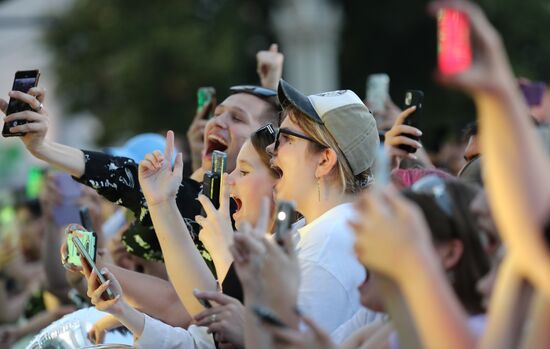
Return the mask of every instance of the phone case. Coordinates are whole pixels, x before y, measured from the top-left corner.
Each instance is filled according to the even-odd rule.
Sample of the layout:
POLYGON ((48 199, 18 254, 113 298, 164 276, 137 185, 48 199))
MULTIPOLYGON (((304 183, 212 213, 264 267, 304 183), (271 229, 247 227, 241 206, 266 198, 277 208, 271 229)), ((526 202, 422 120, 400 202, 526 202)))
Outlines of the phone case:
MULTIPOLYGON (((423 91, 417 90, 408 90, 405 95, 404 110, 412 106, 416 106, 416 110, 410 115, 405 119, 404 124, 407 125, 418 128, 419 126, 419 121, 423 105, 424 94, 423 91)), ((411 146, 401 144, 403 145, 399 145, 399 149, 405 150, 409 153, 414 153, 417 149, 411 146)), ((409 134, 403 134, 403 135, 416 141, 420 141, 418 136, 409 134)))
POLYGON ((73 230, 67 237, 67 247, 68 257, 67 262, 72 265, 78 267, 82 267, 80 256, 79 252, 75 245, 74 240, 75 235, 80 240, 88 254, 92 259, 95 262, 97 247, 97 238, 95 233, 83 230, 73 230))
MULTIPOLYGON (((30 89, 37 86, 39 80, 40 74, 38 70, 30 70, 28 71, 17 71, 15 75, 12 90, 20 91, 26 93, 30 89)), ((28 110, 32 110, 31 106, 16 99, 10 98, 6 114, 7 115, 28 110)), ((24 133, 10 133, 10 128, 27 123, 25 120, 18 120, 3 124, 2 135, 6 137, 24 136, 24 133)))

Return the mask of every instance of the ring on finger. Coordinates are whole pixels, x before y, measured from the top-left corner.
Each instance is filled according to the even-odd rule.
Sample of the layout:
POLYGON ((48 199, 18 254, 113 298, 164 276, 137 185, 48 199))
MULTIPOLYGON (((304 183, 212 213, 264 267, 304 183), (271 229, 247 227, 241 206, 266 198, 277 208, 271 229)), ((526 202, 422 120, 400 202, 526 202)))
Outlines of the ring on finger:
POLYGON ((43 108, 43 104, 42 103, 38 101, 39 103, 38 107, 34 108, 35 113, 36 112, 40 112, 43 108))
POLYGON ((216 322, 217 318, 217 315, 216 314, 212 314, 210 317, 210 321, 211 323, 216 322))

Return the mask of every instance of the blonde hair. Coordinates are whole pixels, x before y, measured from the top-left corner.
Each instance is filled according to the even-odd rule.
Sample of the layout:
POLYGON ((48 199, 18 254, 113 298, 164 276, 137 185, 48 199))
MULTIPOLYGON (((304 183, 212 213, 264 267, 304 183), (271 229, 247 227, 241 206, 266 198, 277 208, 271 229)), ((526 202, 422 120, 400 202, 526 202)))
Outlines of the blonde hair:
POLYGON ((351 167, 342 151, 328 129, 322 124, 315 122, 295 107, 291 105, 285 108, 283 112, 283 118, 290 117, 291 121, 303 130, 305 134, 318 142, 319 144, 310 142, 308 148, 311 152, 315 153, 327 148, 334 150, 337 156, 337 169, 333 168, 331 175, 336 177, 340 180, 340 184, 344 193, 358 193, 366 188, 372 183, 374 179, 370 168, 355 176, 351 167))

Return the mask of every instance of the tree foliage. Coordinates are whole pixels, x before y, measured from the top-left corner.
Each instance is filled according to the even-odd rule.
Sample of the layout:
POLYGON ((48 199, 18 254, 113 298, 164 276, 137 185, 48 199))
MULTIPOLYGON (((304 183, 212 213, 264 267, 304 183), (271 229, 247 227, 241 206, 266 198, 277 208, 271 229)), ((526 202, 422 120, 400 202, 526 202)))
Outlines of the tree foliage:
POLYGON ((255 54, 258 49, 268 46, 265 4, 261 1, 213 0, 167 0, 160 2, 144 0, 123 0, 111 1, 79 0, 66 12, 60 15, 55 25, 46 33, 47 41, 53 52, 55 69, 58 74, 57 94, 65 100, 68 113, 88 110, 99 117, 106 127, 102 141, 108 141, 139 132, 160 130, 170 128, 183 133, 194 114, 196 106, 196 89, 201 86, 215 86, 221 96, 226 95, 227 87, 234 84, 257 82, 255 70, 255 54))

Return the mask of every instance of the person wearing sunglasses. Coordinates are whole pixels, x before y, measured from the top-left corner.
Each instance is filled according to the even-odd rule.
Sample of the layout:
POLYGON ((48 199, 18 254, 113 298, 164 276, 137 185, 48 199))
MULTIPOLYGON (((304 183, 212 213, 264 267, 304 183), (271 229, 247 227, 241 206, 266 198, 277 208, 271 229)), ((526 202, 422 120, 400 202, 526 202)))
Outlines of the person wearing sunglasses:
POLYGON ((366 188, 373 180, 372 169, 379 140, 375 120, 358 96, 350 90, 328 92, 310 96, 306 96, 282 79, 278 87, 278 97, 283 109, 283 120, 275 141, 267 150, 273 154, 271 165, 281 176, 274 188, 276 199, 294 201, 298 212, 304 217, 305 226, 299 228, 295 236, 297 241, 296 251, 300 266, 301 282, 298 292, 297 307, 317 321, 323 329, 330 332, 350 318, 359 308, 357 285, 364 279, 364 270, 353 256, 353 235, 346 222, 353 213, 352 202, 356 195, 366 188))

